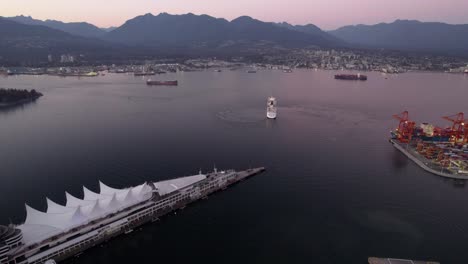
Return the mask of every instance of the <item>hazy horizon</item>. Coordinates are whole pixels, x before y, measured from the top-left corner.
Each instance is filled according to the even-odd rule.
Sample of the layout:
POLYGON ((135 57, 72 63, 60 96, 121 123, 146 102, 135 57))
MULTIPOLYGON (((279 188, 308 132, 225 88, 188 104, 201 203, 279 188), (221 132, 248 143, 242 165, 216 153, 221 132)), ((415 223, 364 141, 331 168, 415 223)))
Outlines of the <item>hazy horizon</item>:
POLYGON ((468 1, 458 0, 449 0, 442 2, 435 0, 414 0, 410 1, 400 0, 391 1, 375 0, 360 0, 354 1, 332 0, 325 0, 309 1, 305 0, 277 1, 258 0, 254 1, 242 0, 234 1, 217 0, 203 0, 187 2, 180 0, 169 1, 165 0, 147 2, 142 0, 121 0, 113 1, 112 8, 105 12, 108 2, 87 0, 77 1, 45 0, 40 2, 32 0, 18 0, 4 5, 0 11, 0 16, 9 17, 23 15, 42 20, 50 19, 66 22, 87 22, 102 28, 122 25, 126 21, 140 15, 151 13, 155 15, 164 12, 176 15, 191 13, 198 15, 204 14, 215 17, 231 20, 243 15, 269 22, 287 22, 293 24, 313 24, 325 30, 331 30, 347 25, 387 23, 400 19, 418 20, 424 22, 442 22, 452 24, 468 24, 468 18, 465 14, 465 10, 468 10, 468 1))

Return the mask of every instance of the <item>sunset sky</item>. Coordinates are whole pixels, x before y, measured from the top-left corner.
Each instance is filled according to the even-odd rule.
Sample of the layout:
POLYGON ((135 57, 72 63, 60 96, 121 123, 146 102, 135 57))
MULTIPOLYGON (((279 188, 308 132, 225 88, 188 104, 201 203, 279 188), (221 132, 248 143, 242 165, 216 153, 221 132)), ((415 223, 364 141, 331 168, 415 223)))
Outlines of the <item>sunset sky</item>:
POLYGON ((285 21, 295 24, 302 24, 311 23, 328 30, 351 24, 373 24, 381 22, 390 22, 396 19, 415 19, 423 21, 436 21, 457 24, 468 24, 468 0, 106 0, 0 0, 0 16, 29 15, 38 19, 54 19, 67 22, 86 21, 101 27, 118 26, 133 17, 147 13, 157 14, 163 12, 174 14, 182 14, 190 12, 197 14, 206 14, 217 17, 222 17, 230 20, 242 15, 247 15, 265 21, 278 22, 285 21))

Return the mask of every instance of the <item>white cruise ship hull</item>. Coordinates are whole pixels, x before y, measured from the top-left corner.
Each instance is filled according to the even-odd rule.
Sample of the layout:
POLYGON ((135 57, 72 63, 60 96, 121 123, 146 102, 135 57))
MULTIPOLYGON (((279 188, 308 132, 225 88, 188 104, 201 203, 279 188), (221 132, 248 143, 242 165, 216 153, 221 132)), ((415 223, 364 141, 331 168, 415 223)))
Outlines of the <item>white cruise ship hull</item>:
POLYGON ((276 119, 277 114, 276 113, 276 112, 271 111, 267 111, 267 118, 270 119, 276 119))

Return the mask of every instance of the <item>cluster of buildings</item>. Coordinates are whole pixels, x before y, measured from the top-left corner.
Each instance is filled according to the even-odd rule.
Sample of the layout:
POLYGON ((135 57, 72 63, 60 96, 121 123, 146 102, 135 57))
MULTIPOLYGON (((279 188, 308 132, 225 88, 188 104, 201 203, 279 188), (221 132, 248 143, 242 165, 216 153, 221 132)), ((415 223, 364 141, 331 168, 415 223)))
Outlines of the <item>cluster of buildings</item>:
MULTIPOLYGON (((83 55, 62 54, 57 58, 52 55, 48 55, 48 63, 39 69, 19 70, 22 73, 45 73, 50 71, 68 74, 70 71, 89 72, 109 71, 115 73, 161 73, 182 71, 186 72, 210 69, 217 71, 224 69, 258 68, 275 69, 308 68, 314 69, 335 70, 376 71, 386 73, 401 73, 409 71, 433 71, 453 73, 468 73, 468 59, 442 56, 426 56, 419 54, 407 54, 398 52, 367 50, 343 50, 299 49, 280 52, 268 52, 261 55, 240 57, 218 58, 214 57, 193 59, 187 58, 159 59, 121 62, 110 65, 90 66, 83 59, 83 55), (65 67, 68 71, 62 70, 58 67, 65 67)), ((18 70, 10 69, 6 69, 3 74, 18 74, 18 70)))
POLYGON ((302 49, 289 52, 263 56, 263 62, 268 64, 287 65, 291 67, 302 68, 313 68, 331 70, 341 70, 378 71, 388 73, 399 73, 409 71, 432 71, 455 72, 464 72, 468 67, 468 60, 465 59, 441 56, 426 56, 418 54, 406 54, 399 52, 378 51, 368 50, 323 50, 302 49))
POLYGON ((49 63, 54 63, 59 62, 64 64, 69 63, 74 63, 76 60, 75 56, 68 54, 64 54, 60 55, 59 59, 54 57, 54 55, 50 54, 47 57, 48 64, 49 63))

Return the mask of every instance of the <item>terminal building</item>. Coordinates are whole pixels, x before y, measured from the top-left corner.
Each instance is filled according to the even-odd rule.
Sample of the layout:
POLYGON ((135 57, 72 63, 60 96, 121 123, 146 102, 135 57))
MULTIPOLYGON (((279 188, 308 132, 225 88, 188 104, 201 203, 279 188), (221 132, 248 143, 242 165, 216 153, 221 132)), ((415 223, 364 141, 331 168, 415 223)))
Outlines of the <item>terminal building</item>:
POLYGON ((83 186, 83 198, 78 198, 66 192, 66 205, 60 205, 47 198, 47 211, 43 212, 26 205, 26 219, 24 223, 16 226, 0 226, 0 264, 19 264, 42 263, 51 260, 60 261, 77 254, 88 248, 92 247, 117 235, 130 232, 136 227, 147 222, 157 220, 159 216, 163 215, 209 194, 250 176, 262 172, 265 168, 259 168, 237 172, 233 170, 194 175, 165 181, 145 183, 135 187, 120 189, 116 189, 99 182, 100 192, 96 193, 83 186))

